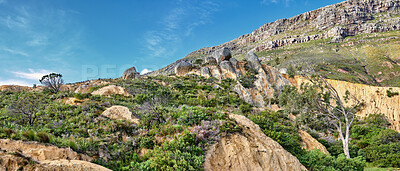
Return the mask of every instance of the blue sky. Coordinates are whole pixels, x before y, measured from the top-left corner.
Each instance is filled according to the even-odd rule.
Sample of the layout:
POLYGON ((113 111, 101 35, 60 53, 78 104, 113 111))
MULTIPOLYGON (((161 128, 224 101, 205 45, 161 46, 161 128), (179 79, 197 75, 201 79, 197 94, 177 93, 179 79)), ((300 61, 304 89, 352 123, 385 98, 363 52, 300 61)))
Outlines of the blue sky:
POLYGON ((250 33, 264 24, 283 18, 287 18, 328 5, 342 2, 338 0, 177 0, 36 0, 0 0, 0 85, 9 84, 28 85, 39 84, 38 79, 43 75, 54 72, 63 74, 65 82, 75 82, 98 78, 113 78, 120 77, 125 69, 135 66, 139 72, 159 69, 183 57, 187 54, 200 48, 218 45, 236 38, 244 34, 250 33))

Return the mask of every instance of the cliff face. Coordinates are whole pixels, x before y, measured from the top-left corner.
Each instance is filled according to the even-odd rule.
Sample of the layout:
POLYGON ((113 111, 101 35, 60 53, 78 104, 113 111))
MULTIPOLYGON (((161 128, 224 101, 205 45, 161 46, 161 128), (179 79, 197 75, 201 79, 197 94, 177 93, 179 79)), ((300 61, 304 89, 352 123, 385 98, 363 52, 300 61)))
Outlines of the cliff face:
POLYGON ((205 55, 210 54, 221 47, 228 47, 235 54, 243 54, 252 49, 258 51, 267 50, 291 44, 301 43, 324 38, 332 38, 336 40, 340 40, 347 36, 351 36, 366 33, 384 32, 392 30, 400 30, 400 18, 399 16, 400 0, 349 0, 341 3, 328 6, 312 11, 304 13, 288 19, 280 19, 274 22, 265 24, 258 29, 249 34, 243 35, 231 41, 215 47, 203 48, 188 55, 184 58, 190 58, 199 54, 205 55))
POLYGON ((288 170, 295 171, 306 170, 306 168, 301 164, 297 158, 285 150, 281 145, 265 135, 257 125, 244 116, 231 114, 230 118, 234 119, 242 128, 243 132, 241 134, 237 133, 224 137, 207 151, 204 167, 205 170, 240 170, 244 171, 249 170, 263 170, 284 171, 288 170))
MULTIPOLYGON (((400 88, 396 87, 383 87, 371 86, 362 84, 358 84, 335 80, 327 80, 339 93, 343 98, 347 89, 351 95, 355 95, 358 99, 364 101, 365 105, 357 115, 361 117, 365 117, 371 114, 377 114, 381 113, 385 115, 391 124, 391 128, 399 132, 400 132, 400 95, 395 95, 388 98, 387 91, 400 93, 400 88)), ((306 82, 305 78, 299 77, 295 77, 296 83, 295 83, 298 87, 302 82, 306 82)))

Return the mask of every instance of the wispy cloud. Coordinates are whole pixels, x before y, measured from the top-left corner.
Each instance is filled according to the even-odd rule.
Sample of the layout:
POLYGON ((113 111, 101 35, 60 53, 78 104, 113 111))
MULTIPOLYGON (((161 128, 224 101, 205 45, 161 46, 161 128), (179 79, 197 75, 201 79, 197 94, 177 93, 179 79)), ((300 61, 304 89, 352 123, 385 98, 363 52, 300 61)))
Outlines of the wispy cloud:
POLYGON ((30 71, 28 72, 23 72, 15 71, 10 73, 16 74, 15 75, 16 77, 32 80, 39 80, 43 75, 47 75, 47 74, 51 73, 51 71, 43 69, 37 70, 31 69, 27 69, 30 71))
POLYGON ((285 4, 286 7, 290 6, 291 1, 294 1, 292 0, 262 0, 261 3, 262 4, 267 5, 272 4, 270 3, 277 4, 281 3, 285 4))
POLYGON ((2 50, 11 54, 15 55, 19 55, 28 57, 30 55, 25 52, 20 50, 18 50, 8 48, 3 48, 2 50))
POLYGON ((7 80, 0 80, 0 85, 15 85, 28 86, 33 85, 27 82, 28 81, 13 79, 9 79, 7 80))
POLYGON ((211 22, 211 15, 218 10, 219 5, 211 1, 190 0, 186 1, 182 1, 178 0, 176 7, 171 9, 164 18, 159 21, 160 25, 159 29, 151 30, 146 33, 144 38, 146 43, 145 46, 147 51, 149 51, 152 57, 160 57, 162 56, 166 58, 171 57, 178 49, 183 39, 191 35, 193 30, 197 27, 211 22))

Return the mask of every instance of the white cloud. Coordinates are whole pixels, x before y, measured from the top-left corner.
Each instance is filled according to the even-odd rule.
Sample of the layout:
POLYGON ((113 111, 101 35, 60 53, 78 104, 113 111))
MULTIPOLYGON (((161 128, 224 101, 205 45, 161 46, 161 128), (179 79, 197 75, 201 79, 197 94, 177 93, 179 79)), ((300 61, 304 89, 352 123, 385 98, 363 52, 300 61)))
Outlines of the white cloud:
POLYGON ((33 39, 26 42, 28 44, 26 45, 33 46, 41 46, 46 45, 48 40, 47 36, 43 35, 37 35, 33 37, 33 39))
POLYGON ((27 57, 30 55, 25 52, 13 49, 7 48, 3 48, 3 51, 5 51, 12 54, 17 55, 25 56, 27 57))
POLYGON ((26 86, 30 86, 33 85, 27 82, 22 80, 10 79, 8 80, 0 80, 0 85, 17 85, 26 86))
POLYGON ((146 68, 144 69, 139 73, 142 75, 147 73, 152 72, 152 71, 146 68))
POLYGON ((38 79, 43 78, 41 77, 50 73, 52 73, 51 71, 42 69, 39 70, 29 69, 28 68, 29 72, 12 72, 10 73, 14 73, 16 77, 28 79, 33 80, 40 80, 38 79))

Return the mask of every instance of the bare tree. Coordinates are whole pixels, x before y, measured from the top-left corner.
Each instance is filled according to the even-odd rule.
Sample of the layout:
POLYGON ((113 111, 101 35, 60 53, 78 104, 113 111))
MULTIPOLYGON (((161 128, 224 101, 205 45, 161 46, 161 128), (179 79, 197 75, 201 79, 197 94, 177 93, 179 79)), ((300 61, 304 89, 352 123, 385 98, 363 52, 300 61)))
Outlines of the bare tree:
POLYGON ((44 85, 51 89, 54 93, 56 93, 60 90, 61 86, 63 83, 62 75, 61 74, 51 73, 47 75, 44 75, 39 81, 44 85))
POLYGON ((337 130, 343 145, 344 154, 345 154, 347 158, 350 158, 349 148, 350 138, 350 128, 355 118, 355 114, 359 108, 362 104, 360 100, 355 97, 350 95, 349 91, 346 90, 345 95, 343 98, 340 95, 340 90, 336 90, 327 80, 320 76, 309 76, 308 78, 319 90, 316 95, 313 99, 308 101, 307 105, 311 107, 313 114, 325 116, 327 121, 334 126, 337 130), (351 99, 352 103, 349 103, 351 99))
POLYGON ((19 118, 23 123, 27 123, 32 126, 36 121, 40 119, 40 111, 43 110, 44 106, 42 103, 44 103, 44 97, 38 94, 34 94, 28 93, 30 94, 23 94, 19 95, 17 100, 8 107, 8 108, 12 115, 19 118))

